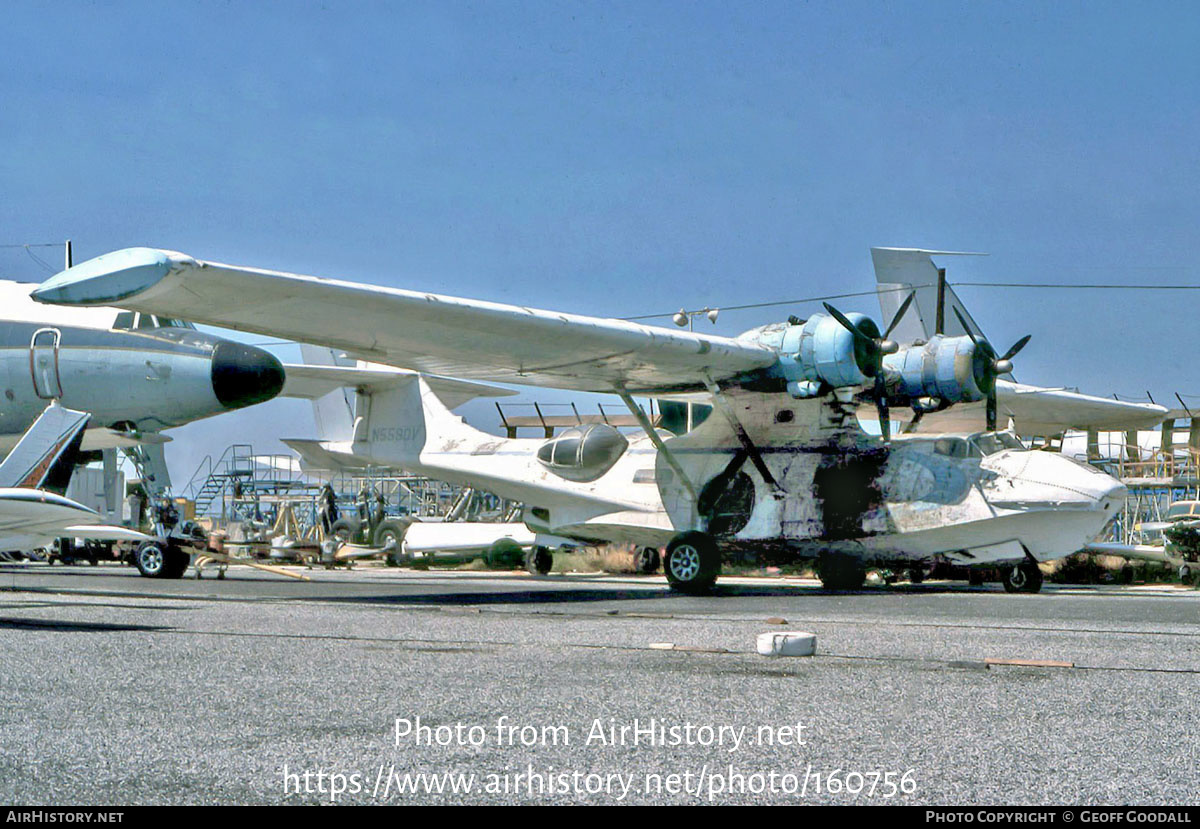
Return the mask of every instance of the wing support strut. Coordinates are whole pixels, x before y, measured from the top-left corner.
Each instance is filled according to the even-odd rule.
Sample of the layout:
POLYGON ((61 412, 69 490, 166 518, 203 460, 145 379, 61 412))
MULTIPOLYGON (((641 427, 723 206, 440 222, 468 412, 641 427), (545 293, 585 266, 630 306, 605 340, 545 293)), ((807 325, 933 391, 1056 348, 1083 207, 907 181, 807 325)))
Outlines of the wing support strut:
POLYGON ((662 439, 645 413, 628 392, 621 390, 618 394, 656 448, 661 454, 687 490, 694 503, 698 503, 699 497, 694 485, 674 455, 662 439))
POLYGON ((729 402, 725 397, 717 384, 712 379, 706 372, 704 378, 706 387, 712 397, 715 406, 727 420, 750 459, 764 481, 771 487, 773 496, 778 500, 786 497, 786 492, 776 479, 767 466, 759 450, 743 427, 729 402))

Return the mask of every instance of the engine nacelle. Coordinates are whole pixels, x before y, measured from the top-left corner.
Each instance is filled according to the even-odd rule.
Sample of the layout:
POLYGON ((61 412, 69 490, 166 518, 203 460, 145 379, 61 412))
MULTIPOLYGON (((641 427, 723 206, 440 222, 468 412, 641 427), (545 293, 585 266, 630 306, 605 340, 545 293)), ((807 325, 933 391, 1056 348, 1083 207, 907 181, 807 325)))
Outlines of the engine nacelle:
POLYGON ((985 398, 994 380, 989 369, 990 364, 995 358, 986 342, 977 344, 966 336, 949 337, 937 335, 924 345, 905 348, 892 355, 885 356, 883 362, 889 396, 912 399, 928 397, 951 403, 978 401, 985 398))
MULTIPOLYGON (((825 389, 865 385, 873 369, 869 355, 860 341, 834 318, 823 314, 816 314, 801 324, 780 324, 765 326, 742 335, 743 339, 751 339, 780 352, 779 363, 772 367, 772 374, 786 382, 788 392, 798 398, 815 396, 825 389)), ((852 313, 846 316, 869 337, 878 338, 880 334, 875 323, 865 315, 852 313)))

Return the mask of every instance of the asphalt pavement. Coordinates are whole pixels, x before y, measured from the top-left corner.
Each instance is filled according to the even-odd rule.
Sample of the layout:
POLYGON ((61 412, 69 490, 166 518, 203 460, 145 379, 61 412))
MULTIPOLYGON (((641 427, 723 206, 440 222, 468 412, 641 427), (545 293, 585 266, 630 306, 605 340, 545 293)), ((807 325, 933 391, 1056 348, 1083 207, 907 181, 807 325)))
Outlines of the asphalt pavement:
POLYGON ((308 571, 308 583, 234 567, 225 579, 149 580, 121 566, 0 565, 0 800, 14 804, 273 803, 646 803, 1197 804, 1200 763, 1200 591, 1168 586, 1054 587, 1029 596, 947 582, 833 593, 802 579, 724 579, 712 597, 671 594, 662 578, 399 570, 308 571), (768 658, 754 652, 759 633, 815 632, 816 657, 768 658))

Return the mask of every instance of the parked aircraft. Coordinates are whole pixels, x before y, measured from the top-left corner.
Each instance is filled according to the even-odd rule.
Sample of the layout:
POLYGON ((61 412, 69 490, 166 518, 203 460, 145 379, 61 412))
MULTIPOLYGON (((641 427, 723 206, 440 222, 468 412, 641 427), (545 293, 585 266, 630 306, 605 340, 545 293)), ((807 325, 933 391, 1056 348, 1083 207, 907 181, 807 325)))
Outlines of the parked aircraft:
POLYGON ((10 449, 52 398, 92 416, 81 447, 85 453, 122 448, 138 463, 155 496, 166 489, 170 481, 163 458, 164 430, 273 398, 283 386, 284 369, 272 354, 255 347, 197 331, 191 323, 165 316, 125 311, 113 307, 53 308, 32 302, 28 294, 37 285, 0 279, 0 457, 10 449))
MULTIPOLYGON (((628 436, 597 423, 546 440, 503 439, 475 430, 450 413, 423 376, 410 376, 371 396, 350 440, 322 445, 326 451, 470 485, 528 504, 524 518, 530 529, 572 537, 666 547, 664 568, 671 586, 686 592, 705 592, 717 580, 723 553, 749 549, 770 560, 815 559, 827 587, 860 586, 869 562, 909 568, 940 557, 968 566, 1013 563, 1005 578, 1008 589, 1035 591, 1042 581, 1035 562, 1075 552, 1115 514, 1125 492, 1119 481, 1060 455, 1027 451, 1014 436, 990 429, 968 436, 880 438, 864 433, 855 414, 860 403, 872 405, 885 423, 894 409, 941 412, 956 404, 984 401, 989 415, 997 409, 996 380, 1011 371, 1011 358, 1028 337, 1002 355, 979 335, 941 336, 904 348, 887 338, 913 301, 902 302, 886 332, 862 314, 829 313, 762 326, 733 338, 207 262, 172 252, 135 247, 106 255, 61 272, 33 292, 37 301, 73 305, 114 304, 132 310, 312 342, 380 363, 458 377, 617 394, 641 423, 645 434, 628 436), (675 436, 655 430, 633 395, 692 397, 713 405, 715 414, 687 434, 675 436)), ((1087 427, 1096 416, 1152 425, 1166 410, 1059 391, 1052 402, 1060 421, 1087 427)), ((1024 396, 1017 393, 1010 404, 1018 418, 1024 396)))
POLYGON ((1183 584, 1200 584, 1200 501, 1192 500, 1171 502, 1163 521, 1145 522, 1136 526, 1136 530, 1157 543, 1127 544, 1115 542, 1092 542, 1087 545, 1087 551, 1097 553, 1156 562, 1173 568, 1183 584))
POLYGON ((48 545, 53 539, 65 536, 102 540, 146 541, 150 537, 128 528, 101 525, 102 518, 97 511, 62 496, 70 477, 89 417, 86 413, 70 410, 51 402, 0 465, 0 550, 26 550, 48 545))

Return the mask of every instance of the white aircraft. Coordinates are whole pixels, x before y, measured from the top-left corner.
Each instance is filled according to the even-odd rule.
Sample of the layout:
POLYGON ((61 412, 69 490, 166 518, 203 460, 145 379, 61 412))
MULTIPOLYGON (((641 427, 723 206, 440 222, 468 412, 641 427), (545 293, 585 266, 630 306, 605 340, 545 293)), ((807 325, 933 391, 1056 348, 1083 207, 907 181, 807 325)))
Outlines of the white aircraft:
MULTIPOLYGON (((457 377, 618 394, 642 425, 644 435, 627 436, 601 423, 570 430, 548 440, 503 439, 471 428, 447 409, 424 376, 406 376, 362 400, 350 439, 322 443, 323 451, 478 487, 527 504, 524 519, 531 530, 577 538, 666 547, 664 570, 673 588, 696 594, 715 584, 724 552, 750 550, 767 560, 815 559, 826 587, 861 586, 867 563, 910 568, 940 558, 968 566, 1007 563, 1006 588, 1035 592, 1042 581, 1036 562, 1078 551, 1116 513, 1125 492, 1119 481, 1059 455, 1026 451, 1014 436, 991 430, 965 437, 873 436, 862 431, 855 413, 860 402, 872 402, 886 424, 894 406, 935 413, 959 402, 994 401, 997 378, 1011 371, 1010 358, 1027 339, 1001 356, 980 336, 940 336, 902 350, 866 316, 836 311, 759 327, 734 338, 214 263, 167 251, 134 247, 99 257, 57 274, 32 293, 39 302, 81 305, 105 304, 319 344, 367 361, 457 377), (716 415, 679 437, 655 429, 632 396, 691 397, 714 405, 716 415)), ((1120 418, 1125 429, 1154 424, 1166 413, 1163 408, 1056 391, 1053 402, 1062 421, 1086 427, 1091 417, 1120 418)), ((910 301, 900 305, 891 325, 902 322, 910 301)), ((1011 401, 1019 417, 1023 396, 1011 401)))
POLYGON ((36 420, 0 465, 0 550, 27 550, 47 545, 55 538, 72 537, 106 540, 147 541, 150 536, 126 528, 102 525, 99 513, 62 495, 69 480, 90 415, 64 408, 52 402, 36 420))

